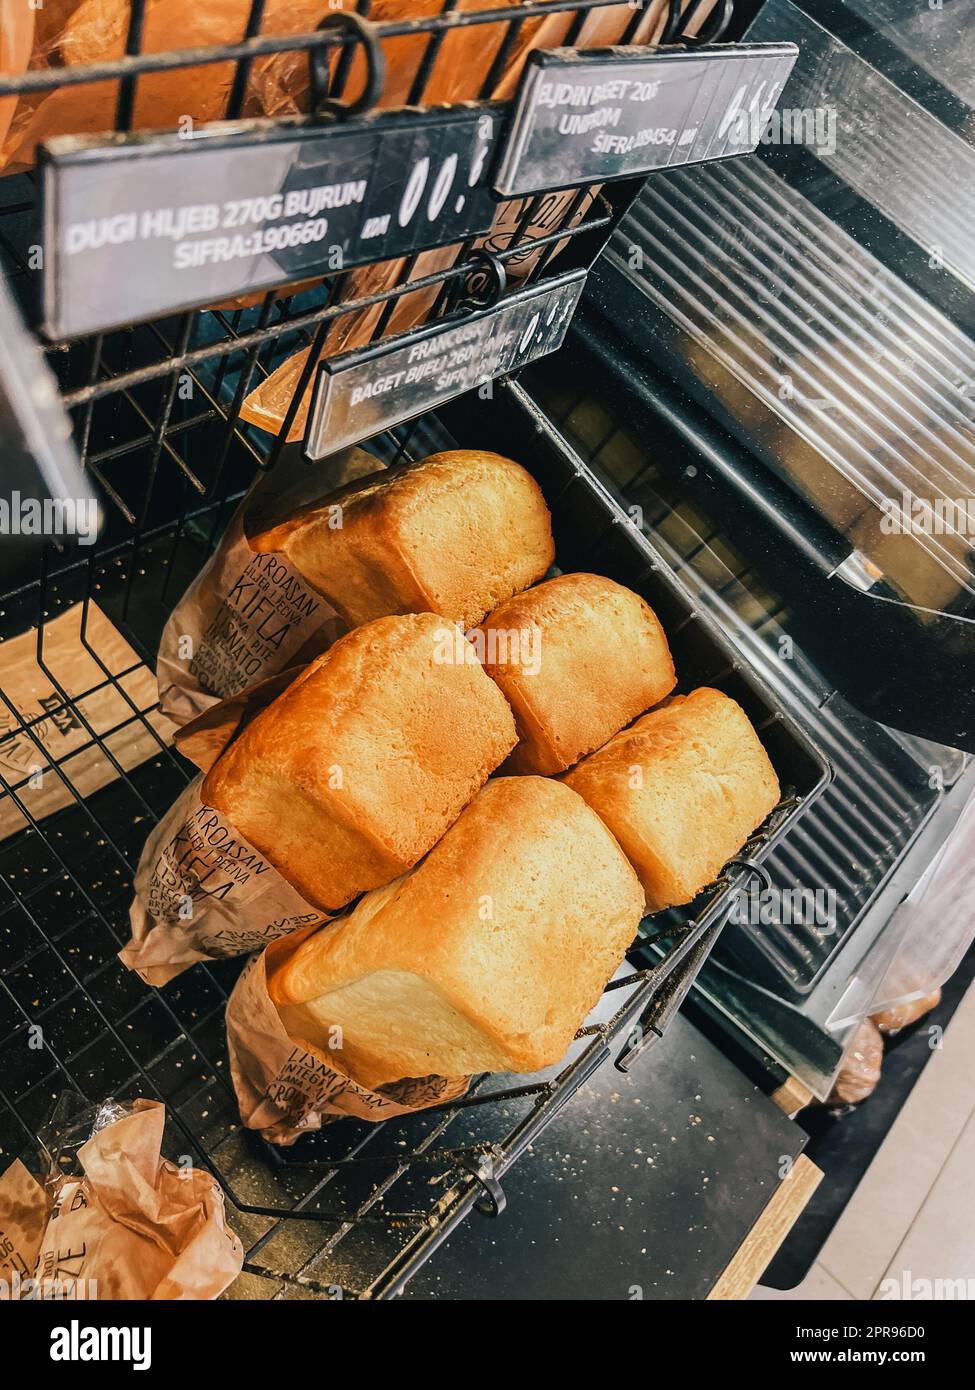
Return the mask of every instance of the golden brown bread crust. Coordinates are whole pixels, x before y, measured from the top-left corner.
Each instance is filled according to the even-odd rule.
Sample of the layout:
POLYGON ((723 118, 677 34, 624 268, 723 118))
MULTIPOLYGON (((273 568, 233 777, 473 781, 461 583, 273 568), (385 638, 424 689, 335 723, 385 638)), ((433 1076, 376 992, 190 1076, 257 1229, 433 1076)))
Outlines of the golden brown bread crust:
POLYGON ((764 749, 741 706, 720 692, 703 686, 686 697, 676 696, 661 709, 646 714, 561 779, 581 795, 612 831, 639 875, 646 892, 648 912, 689 902, 711 881, 777 804, 780 793, 777 778, 764 749))
POLYGON ((510 709, 466 642, 454 643, 457 660, 442 660, 445 620, 431 613, 380 619, 345 636, 316 661, 246 729, 206 775, 202 799, 226 815, 237 831, 255 845, 309 901, 325 909, 338 909, 362 891, 382 885, 414 864, 438 839, 513 746, 517 737, 510 709))
POLYGON ((310 583, 326 597, 351 627, 387 614, 428 611, 471 627, 505 599, 540 578, 555 560, 550 517, 539 487, 523 467, 503 456, 483 451, 457 450, 436 454, 408 467, 386 471, 344 488, 250 543, 258 550, 282 550, 310 583))
POLYGON ((643 896, 637 878, 612 836, 578 796, 552 780, 527 777, 492 779, 419 866, 400 880, 366 896, 346 917, 309 937, 269 980, 269 990, 291 1035, 326 1050, 340 1027, 342 1047, 328 1057, 366 1085, 377 1086, 408 1076, 459 1075, 487 1070, 531 1071, 558 1061, 630 945, 642 914, 643 896))
POLYGON ((520 740, 503 771, 552 775, 565 770, 671 692, 677 680, 664 631, 652 610, 637 594, 603 576, 575 572, 549 580, 504 602, 485 620, 484 665, 513 707, 520 740), (538 668, 522 659, 505 660, 504 640, 493 642, 489 634, 513 634, 536 630, 538 668))

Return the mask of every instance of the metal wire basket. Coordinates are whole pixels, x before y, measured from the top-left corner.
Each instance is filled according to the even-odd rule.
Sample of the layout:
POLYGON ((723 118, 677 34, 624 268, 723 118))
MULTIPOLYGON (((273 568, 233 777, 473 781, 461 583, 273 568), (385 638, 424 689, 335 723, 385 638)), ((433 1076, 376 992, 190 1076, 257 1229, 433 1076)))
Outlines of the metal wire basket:
MULTIPOLYGON (((114 954, 125 939, 132 870, 145 834, 194 770, 160 740, 156 754, 131 771, 112 753, 111 740, 129 726, 152 729, 149 715, 135 707, 109 731, 83 730, 117 776, 93 796, 83 797, 71 778, 70 760, 50 759, 51 720, 86 716, 64 692, 33 720, 24 720, 6 695, 4 704, 15 726, 6 738, 27 741, 63 786, 69 805, 43 821, 32 813, 27 776, 1 778, 28 825, 0 851, 4 982, 0 992, 0 1029, 11 1064, 0 1085, 0 1131, 5 1151, 16 1151, 40 1124, 59 1092, 72 1087, 91 1101, 142 1094, 166 1100, 170 1119, 169 1152, 185 1153, 214 1172, 232 1204, 231 1221, 249 1243, 246 1270, 260 1278, 262 1292, 329 1289, 333 1296, 385 1296, 395 1291, 475 1205, 496 1214, 504 1206, 499 1180, 540 1130, 615 1048, 624 1069, 661 1028, 716 938, 731 905, 731 895, 826 782, 826 769, 802 732, 736 663, 725 643, 581 464, 516 386, 501 388, 488 411, 445 409, 374 443, 390 463, 477 439, 513 453, 515 440, 550 502, 562 567, 596 569, 627 582, 651 602, 666 625, 678 665, 691 683, 720 684, 748 708, 790 792, 743 854, 690 910, 646 925, 644 941, 658 953, 653 964, 615 978, 563 1063, 538 1077, 480 1077, 464 1099, 376 1127, 345 1120, 283 1152, 241 1131, 226 1066, 222 1010, 240 963, 199 966, 161 991, 151 991, 121 967, 114 954), (30 1028, 40 1025, 46 1047, 40 1055, 27 1047, 30 1028)), ((145 538, 135 565, 123 547, 42 577, 8 602, 5 620, 20 629, 38 602, 51 620, 80 603, 82 642, 88 643, 97 606, 149 640, 167 606, 161 595, 174 572, 192 570, 207 520, 199 516, 175 538, 172 521, 145 538)), ((124 697, 126 673, 104 669, 104 681, 124 697)), ((38 639, 39 660, 57 688, 56 672, 44 656, 43 624, 38 639)))

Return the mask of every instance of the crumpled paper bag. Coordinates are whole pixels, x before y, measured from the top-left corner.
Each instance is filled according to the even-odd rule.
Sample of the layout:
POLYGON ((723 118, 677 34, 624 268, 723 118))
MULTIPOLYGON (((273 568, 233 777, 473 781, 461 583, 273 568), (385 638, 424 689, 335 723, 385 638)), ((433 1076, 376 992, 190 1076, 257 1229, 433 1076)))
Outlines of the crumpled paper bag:
POLYGON ((382 462, 364 450, 353 447, 309 467, 294 450, 283 455, 275 469, 260 476, 231 519, 218 546, 168 618, 161 639, 156 668, 161 710, 178 724, 186 723, 227 697, 231 697, 290 666, 308 663, 346 631, 345 623, 281 552, 256 552, 249 539, 346 483, 384 468, 382 462))
MULTIPOLYGON (((127 1113, 96 1131, 77 1152, 84 1176, 58 1178, 50 1193, 32 1178, 23 1164, 15 1162, 0 1178, 0 1252, 12 1234, 12 1252, 5 1257, 13 1270, 29 1269, 20 1279, 20 1298, 52 1297, 145 1300, 215 1299, 233 1281, 243 1265, 243 1246, 226 1225, 223 1194, 211 1176, 201 1170, 181 1167, 161 1157, 166 1107, 155 1101, 135 1100, 127 1113)), ((7 1278, 4 1256, 0 1253, 0 1274, 7 1278)))
POLYGON ((0 1176, 0 1285, 9 1299, 16 1302, 30 1291, 27 1281, 32 1280, 51 1208, 50 1195, 18 1158, 0 1176))
POLYGON ((231 1074, 244 1124, 275 1144, 290 1146, 304 1133, 314 1131, 344 1115, 377 1122, 457 1099, 467 1091, 470 1078, 409 1078, 372 1091, 341 1070, 341 1052, 327 1053, 303 1040, 290 1038, 267 991, 267 971, 278 967, 316 928, 311 926, 271 945, 248 962, 228 1001, 226 1019, 231 1074))

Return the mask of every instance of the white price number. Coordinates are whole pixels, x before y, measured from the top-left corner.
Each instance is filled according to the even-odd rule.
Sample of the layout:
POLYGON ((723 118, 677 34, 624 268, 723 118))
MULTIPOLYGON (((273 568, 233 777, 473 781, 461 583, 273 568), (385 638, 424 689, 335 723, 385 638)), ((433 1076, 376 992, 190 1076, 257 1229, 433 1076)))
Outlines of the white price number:
MULTIPOLYGON (((415 165, 405 188, 397 216, 399 226, 404 229, 410 225, 419 207, 430 180, 431 164, 429 156, 424 156, 415 165)), ((438 219, 452 190, 460 157, 456 152, 450 154, 443 162, 435 179, 426 204, 426 219, 432 223, 438 219)), ((467 187, 473 187, 481 178, 493 136, 493 119, 489 116, 483 116, 478 120, 477 139, 467 179, 467 187)), ((454 209, 459 215, 464 205, 464 194, 459 194, 454 209)))
MULTIPOLYGON (((783 82, 771 82, 767 79, 762 79, 747 105, 748 129, 757 128, 760 132, 767 117, 771 112, 783 86, 783 82)), ((719 138, 725 138, 744 109, 744 101, 749 85, 743 82, 736 91, 722 119, 718 132, 719 138)))
POLYGON ((553 298, 543 325, 541 325, 541 316, 539 312, 534 313, 526 326, 519 343, 518 352, 522 355, 527 353, 537 335, 539 342, 544 341, 546 337, 553 339, 561 325, 570 316, 571 304, 567 298, 553 298))

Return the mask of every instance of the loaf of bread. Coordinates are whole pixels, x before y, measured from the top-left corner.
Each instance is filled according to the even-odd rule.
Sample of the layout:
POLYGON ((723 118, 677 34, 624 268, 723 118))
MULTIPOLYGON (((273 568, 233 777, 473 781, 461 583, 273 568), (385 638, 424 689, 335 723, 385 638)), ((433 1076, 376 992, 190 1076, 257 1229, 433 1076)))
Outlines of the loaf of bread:
POLYGON ((330 1063, 372 1088, 406 1077, 459 1076, 486 1071, 532 1071, 558 1061, 630 945, 643 912, 643 896, 635 874, 610 833, 575 793, 551 780, 529 777, 492 779, 418 867, 400 880, 366 896, 347 916, 310 936, 270 979, 268 989, 291 1036, 316 1048, 329 1048, 330 1063))
POLYGON ((550 518, 541 490, 522 466, 495 453, 458 449, 433 455, 417 463, 350 484, 250 543, 258 551, 281 551, 352 627, 396 612, 432 612, 471 627, 501 602, 540 578, 555 559, 550 518))
POLYGON ((500 691, 482 670, 473 649, 461 639, 454 647, 454 660, 442 660, 444 620, 430 613, 380 619, 341 638, 248 726, 205 776, 202 800, 220 811, 311 903, 325 910, 339 909, 363 891, 389 882, 412 866, 436 842, 517 741, 513 717, 500 691))
POLYGON ((506 601, 484 622, 482 660, 514 710, 520 740, 504 771, 552 775, 565 770, 671 692, 677 679, 667 641, 656 615, 638 595, 605 577, 577 572, 552 579, 506 601))
POLYGON ((780 794, 777 778, 765 750, 740 705, 715 689, 699 688, 686 697, 675 697, 660 709, 645 715, 568 773, 563 780, 586 800, 616 837, 641 879, 649 912, 689 902, 714 879, 776 805, 780 794))

